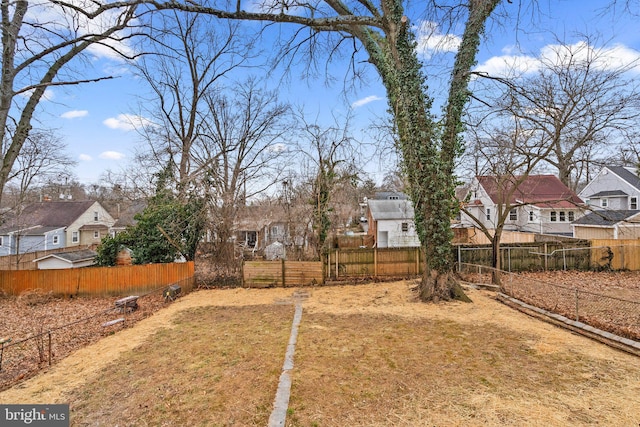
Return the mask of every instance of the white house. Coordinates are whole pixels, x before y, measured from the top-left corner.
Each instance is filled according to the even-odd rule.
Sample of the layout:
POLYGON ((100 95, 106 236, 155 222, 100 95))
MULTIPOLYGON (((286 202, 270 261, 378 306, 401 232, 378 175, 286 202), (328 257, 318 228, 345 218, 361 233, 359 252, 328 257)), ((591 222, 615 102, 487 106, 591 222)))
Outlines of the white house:
POLYGON ((379 248, 394 247, 420 247, 420 242, 415 228, 413 204, 410 200, 398 198, 384 200, 372 199, 368 200, 368 234, 373 236, 374 240, 374 246, 379 248))
POLYGON ((592 210, 619 210, 623 211, 627 210, 631 211, 639 209, 640 191, 640 179, 633 169, 624 167, 612 166, 605 166, 600 171, 584 188, 579 195, 592 210))
POLYGON ((8 255, 77 246, 86 246, 99 244, 115 221, 109 213, 96 201, 69 201, 57 202, 49 201, 28 205, 20 213, 8 217, 5 222, 0 228, 0 255, 8 255))
POLYGON ((470 228, 477 227, 481 224, 489 229, 495 229, 500 212, 505 212, 506 207, 513 206, 509 210, 504 226, 504 231, 516 231, 547 234, 572 235, 571 223, 583 215, 583 201, 554 175, 531 175, 520 181, 520 177, 514 177, 513 182, 507 179, 501 180, 494 176, 476 176, 467 188, 464 206, 469 213, 462 212, 460 218, 460 226, 470 228), (513 188, 515 181, 517 188, 513 188))

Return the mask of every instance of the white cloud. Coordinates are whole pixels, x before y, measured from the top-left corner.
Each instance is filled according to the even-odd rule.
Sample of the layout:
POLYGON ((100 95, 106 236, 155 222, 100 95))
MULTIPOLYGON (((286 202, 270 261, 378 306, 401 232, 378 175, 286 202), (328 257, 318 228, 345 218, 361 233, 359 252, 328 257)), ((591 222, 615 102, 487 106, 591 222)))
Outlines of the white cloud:
POLYGON ((367 104, 376 101, 384 99, 378 96, 373 95, 358 100, 353 102, 350 106, 354 109, 363 106, 367 104))
POLYGON ((430 21, 421 21, 416 32, 417 50, 420 55, 426 56, 430 56, 434 53, 439 52, 456 52, 460 46, 461 40, 459 36, 452 34, 441 34, 438 24, 430 21))
POLYGON ((72 110, 66 112, 61 115, 61 118, 70 119, 78 118, 87 116, 89 111, 85 110, 72 110))
POLYGON ((508 76, 519 75, 534 72, 540 68, 541 64, 539 59, 531 56, 523 55, 504 55, 502 56, 495 56, 476 67, 475 71, 485 73, 490 75, 503 77, 508 76))
POLYGON ((99 156, 101 159, 112 160, 119 160, 124 158, 125 156, 124 154, 119 152, 113 151, 106 151, 101 153, 99 156))
MULTIPOLYGON (((107 10, 92 19, 82 14, 71 13, 67 8, 63 9, 50 2, 33 2, 28 9, 28 19, 34 23, 38 23, 49 31, 65 33, 71 28, 76 30, 78 36, 101 33, 120 22, 122 9, 107 10)), ((87 50, 98 57, 122 61, 122 57, 116 53, 115 49, 130 56, 134 51, 129 41, 126 37, 119 40, 114 40, 127 34, 123 30, 113 35, 114 39, 105 40, 100 44, 92 44, 87 50)), ((86 10, 93 12, 100 6, 99 2, 84 0, 71 0, 70 2, 86 10)))
POLYGON ((285 144, 281 143, 275 143, 277 144, 273 144, 270 148, 270 152, 271 151, 275 153, 281 153, 287 151, 287 147, 285 144))
POLYGON ((93 160, 91 156, 86 154, 80 154, 78 158, 82 161, 91 161, 93 160))
POLYGON ((116 117, 112 117, 107 119, 103 121, 103 124, 112 129, 117 129, 125 131, 130 131, 148 126, 153 126, 153 122, 143 117, 135 115, 125 114, 121 114, 116 117))
POLYGON ((502 50, 506 55, 492 57, 477 67, 474 71, 484 72, 493 76, 507 76, 520 75, 535 72, 546 65, 556 65, 565 64, 569 61, 579 63, 591 60, 593 67, 603 70, 619 69, 625 67, 640 73, 640 52, 619 44, 609 47, 598 48, 590 45, 583 40, 570 45, 550 44, 540 49, 538 56, 523 55, 513 55, 510 46, 502 50))
MULTIPOLYGON (((53 89, 49 88, 47 88, 43 94, 41 100, 44 101, 52 101, 55 97, 55 93, 53 89)), ((19 96, 21 96, 24 98, 30 98, 33 94, 34 90, 32 89, 27 91, 26 91, 19 94, 19 96)))

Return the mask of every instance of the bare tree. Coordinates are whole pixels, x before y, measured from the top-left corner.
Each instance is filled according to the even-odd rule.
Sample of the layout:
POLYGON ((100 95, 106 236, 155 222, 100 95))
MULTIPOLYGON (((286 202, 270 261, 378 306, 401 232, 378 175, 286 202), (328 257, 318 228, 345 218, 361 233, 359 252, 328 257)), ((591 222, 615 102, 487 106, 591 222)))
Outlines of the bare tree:
MULTIPOLYGON (((321 257, 325 244, 333 225, 334 231, 336 225, 332 218, 332 213, 338 213, 339 210, 335 203, 337 188, 353 183, 357 176, 355 169, 355 157, 357 143, 349 133, 349 118, 344 119, 345 124, 340 124, 338 119, 334 117, 335 126, 323 126, 316 123, 309 123, 305 118, 303 112, 298 112, 298 120, 301 124, 301 133, 298 144, 298 151, 307 161, 302 164, 308 164, 306 171, 310 184, 310 202, 312 206, 312 220, 311 224, 314 231, 313 242, 317 257, 321 257)), ((351 206, 356 206, 356 201, 351 206)))
MULTIPOLYGON (((494 269, 493 282, 500 285, 500 243, 505 226, 513 210, 525 205, 531 201, 528 194, 523 194, 521 186, 551 152, 553 147, 547 143, 545 135, 539 132, 533 132, 523 127, 521 118, 510 115, 508 111, 500 111, 496 113, 498 120, 483 120, 468 126, 467 137, 473 152, 473 161, 469 166, 473 168, 474 178, 471 183, 478 184, 477 177, 484 176, 488 177, 484 181, 494 189, 497 196, 496 208, 492 221, 489 225, 478 212, 474 212, 471 205, 463 204, 461 210, 488 239, 492 245, 492 265, 494 269)), ((469 195, 478 190, 471 184, 468 189, 469 195)))
POLYGON ((10 191, 11 204, 16 208, 33 199, 31 194, 46 186, 49 182, 63 176, 68 178, 72 176, 71 169, 77 163, 66 152, 66 144, 51 130, 35 130, 30 133, 14 163, 11 173, 7 178, 6 190, 10 191))
POLYGON ((640 116, 640 86, 628 73, 637 63, 617 65, 611 62, 611 52, 605 48, 594 48, 588 36, 585 41, 570 45, 560 43, 554 46, 540 58, 540 67, 533 75, 511 76, 497 80, 504 84, 498 95, 488 102, 491 107, 508 111, 520 120, 521 126, 529 132, 540 134, 552 149, 544 160, 558 171, 559 180, 575 191, 580 182, 589 178, 590 164, 611 155, 606 152, 618 143, 635 127, 640 116))
POLYGON ((262 90, 255 79, 251 79, 235 87, 227 94, 220 91, 207 93, 205 97, 205 108, 199 112, 207 117, 202 129, 201 135, 192 149, 191 160, 202 173, 202 178, 198 181, 203 187, 209 202, 212 235, 215 236, 216 252, 219 257, 232 256, 234 252, 231 246, 234 228, 234 222, 239 210, 248 200, 279 182, 278 176, 283 168, 277 162, 286 148, 287 141, 285 136, 290 127, 288 120, 290 110, 289 105, 279 102, 276 92, 262 90))
POLYGON ((97 4, 68 4, 53 2, 29 2, 25 0, 1 0, 0 7, 2 34, 2 71, 0 79, 0 128, 3 145, 0 166, 0 191, 4 189, 16 161, 32 130, 32 122, 38 106, 45 95, 47 89, 57 86, 75 85, 102 80, 111 76, 90 78, 73 77, 71 64, 92 46, 100 45, 115 52, 119 43, 132 36, 131 32, 124 32, 136 16, 137 4, 123 5, 103 9, 97 4))
POLYGON ((177 188, 186 188, 198 181, 216 157, 200 160, 199 164, 194 164, 194 146, 203 135, 210 119, 207 98, 216 91, 224 77, 244 64, 251 57, 252 41, 240 34, 237 23, 217 19, 213 16, 184 13, 169 10, 157 13, 149 27, 148 42, 143 50, 150 53, 143 58, 133 63, 141 76, 151 89, 151 97, 140 99, 145 114, 153 122, 143 128, 143 138, 148 143, 146 149, 139 152, 138 161, 155 170, 163 169, 169 162, 176 165, 177 188))

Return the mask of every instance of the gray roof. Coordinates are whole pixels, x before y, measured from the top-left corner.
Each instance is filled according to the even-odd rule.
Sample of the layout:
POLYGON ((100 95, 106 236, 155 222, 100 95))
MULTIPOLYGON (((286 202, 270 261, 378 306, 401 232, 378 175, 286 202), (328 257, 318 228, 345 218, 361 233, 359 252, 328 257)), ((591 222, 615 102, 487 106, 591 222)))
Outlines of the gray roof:
POLYGON ((598 210, 590 213, 573 222, 572 224, 577 225, 606 226, 612 226, 622 221, 627 220, 631 217, 640 213, 640 210, 608 210, 602 211, 598 210))
POLYGON ((50 254, 34 260, 34 262, 54 257, 71 263, 93 259, 97 256, 97 252, 92 250, 82 250, 65 252, 61 252, 50 254))
POLYGON ((405 193, 393 191, 389 191, 391 192, 376 192, 374 196, 374 200, 408 200, 408 196, 405 193))
POLYGON ((22 227, 3 227, 0 232, 0 235, 8 235, 12 233, 18 233, 23 236, 42 236, 52 231, 63 229, 65 227, 48 227, 37 226, 28 228, 22 227))
POLYGON ((409 200, 369 200, 368 202, 369 210, 373 219, 376 220, 414 219, 414 211, 412 202, 409 200))
POLYGON ((639 177, 627 168, 619 166, 607 166, 607 168, 624 180, 637 189, 640 190, 640 177, 639 177))
POLYGON ((125 228, 128 226, 134 226, 137 222, 134 217, 138 214, 144 211, 148 204, 147 200, 139 199, 133 201, 120 215, 118 219, 115 222, 112 228, 125 228))
POLYGON ((621 190, 608 190, 606 191, 601 191, 590 196, 588 197, 593 198, 602 197, 621 196, 627 196, 629 195, 621 190))
POLYGON ((52 201, 36 203, 26 206, 20 215, 8 218, 1 229, 6 235, 6 230, 18 228, 26 228, 30 226, 37 226, 58 228, 69 226, 96 203, 95 201, 76 201, 54 202, 52 201))

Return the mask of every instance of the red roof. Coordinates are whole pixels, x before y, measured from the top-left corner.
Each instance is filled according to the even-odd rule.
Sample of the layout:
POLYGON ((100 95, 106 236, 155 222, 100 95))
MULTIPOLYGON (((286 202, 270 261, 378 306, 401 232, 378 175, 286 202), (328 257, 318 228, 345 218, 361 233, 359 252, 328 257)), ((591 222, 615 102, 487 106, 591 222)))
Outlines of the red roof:
POLYGON ((477 178, 480 184, 488 194, 492 201, 496 204, 501 204, 507 202, 511 204, 522 203, 535 206, 542 208, 570 208, 583 204, 583 201, 554 175, 530 175, 523 179, 521 176, 505 177, 504 179, 494 176, 478 176, 477 178), (504 200, 507 196, 509 200, 504 200), (517 188, 513 189, 516 184, 517 188))

